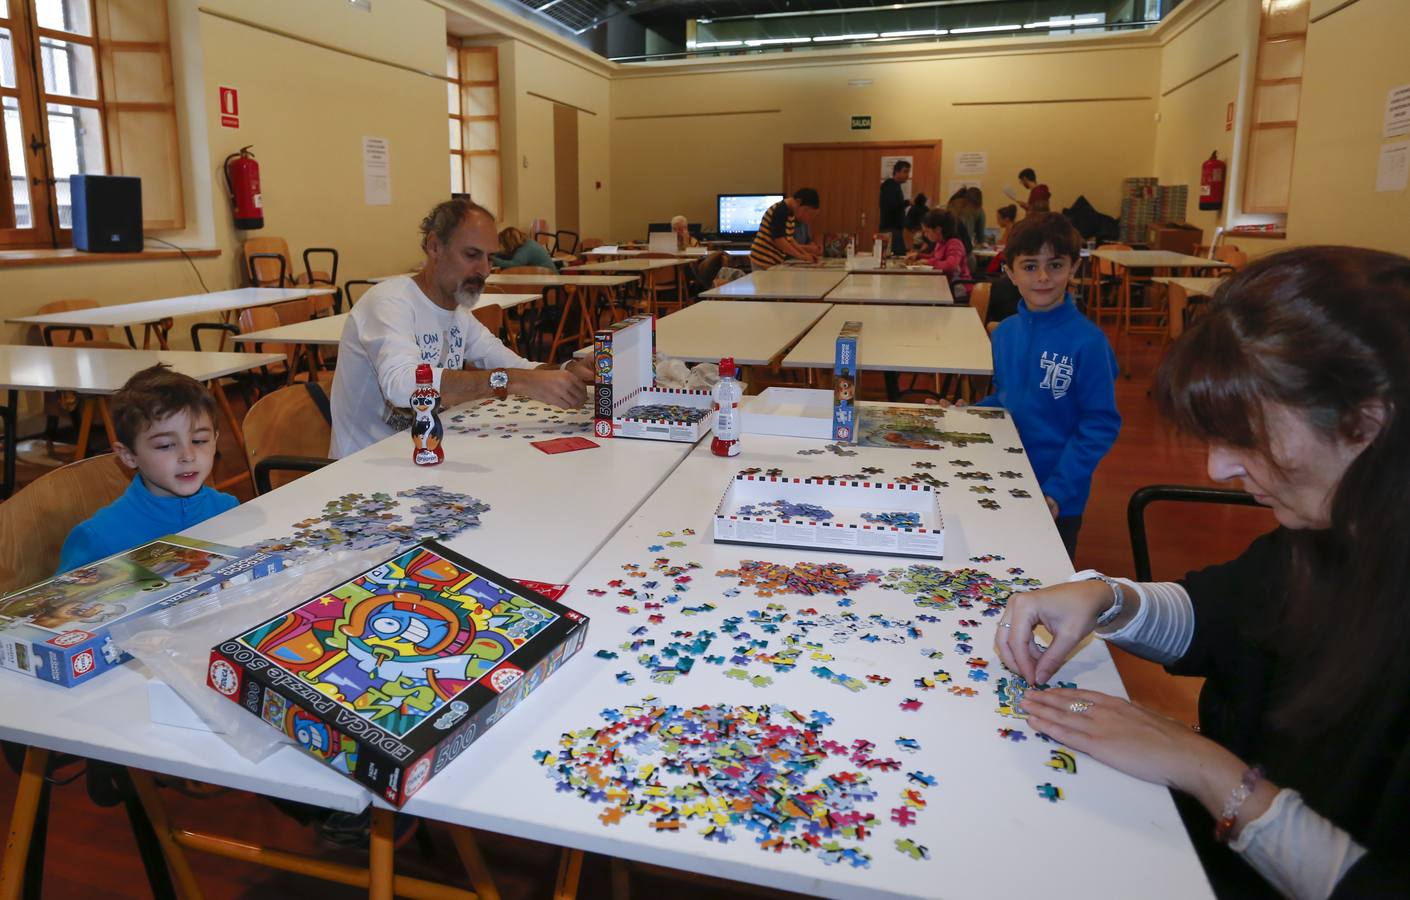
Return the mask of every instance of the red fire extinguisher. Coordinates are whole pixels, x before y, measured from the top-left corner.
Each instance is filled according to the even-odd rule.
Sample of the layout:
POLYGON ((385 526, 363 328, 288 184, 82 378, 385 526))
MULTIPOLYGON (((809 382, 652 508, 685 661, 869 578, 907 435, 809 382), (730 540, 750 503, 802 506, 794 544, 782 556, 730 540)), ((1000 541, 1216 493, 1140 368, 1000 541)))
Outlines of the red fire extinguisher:
POLYGON ((245 230, 259 229, 264 226, 258 162, 246 146, 224 160, 224 173, 232 200, 236 227, 245 230))
POLYGON ((1226 163, 1218 159, 1216 151, 1211 154, 1210 158, 1203 163, 1201 169, 1199 206, 1200 210, 1218 210, 1222 205, 1225 187, 1226 163))

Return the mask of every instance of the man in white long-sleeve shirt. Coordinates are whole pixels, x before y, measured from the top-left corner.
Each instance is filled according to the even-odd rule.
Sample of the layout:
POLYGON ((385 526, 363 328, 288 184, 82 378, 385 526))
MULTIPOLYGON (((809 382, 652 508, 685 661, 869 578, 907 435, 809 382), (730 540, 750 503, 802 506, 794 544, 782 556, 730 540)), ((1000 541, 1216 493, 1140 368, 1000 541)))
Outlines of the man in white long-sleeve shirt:
POLYGON ((439 203, 420 224, 425 263, 419 274, 385 280, 367 292, 353 309, 341 337, 331 400, 332 434, 329 456, 344 457, 411 425, 410 401, 417 364, 430 363, 444 408, 477 399, 520 394, 562 408, 577 408, 585 402, 584 385, 593 382, 592 365, 573 361, 562 366, 536 364, 511 351, 470 313, 490 271, 490 255, 499 248, 494 218, 487 210, 464 198, 439 203))

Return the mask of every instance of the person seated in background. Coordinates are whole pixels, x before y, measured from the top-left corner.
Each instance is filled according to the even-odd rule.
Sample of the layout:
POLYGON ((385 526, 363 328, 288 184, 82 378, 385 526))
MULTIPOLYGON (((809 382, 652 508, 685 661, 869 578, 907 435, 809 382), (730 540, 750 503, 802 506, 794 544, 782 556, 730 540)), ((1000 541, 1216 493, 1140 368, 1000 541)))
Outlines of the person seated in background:
MULTIPOLYGON (((997 209, 998 222, 1000 229, 1000 235, 996 246, 1000 248, 1004 247, 1008 240, 1008 236, 1016 221, 1017 207, 1013 203, 997 209)), ((1003 263, 1003 254, 996 254, 987 267, 986 273, 991 276, 1001 274, 1003 263)))
POLYGON ((906 234, 908 246, 912 249, 919 249, 920 232, 925 214, 929 211, 927 195, 917 193, 911 205, 907 209, 904 222, 904 230, 906 234))
POLYGON ((969 294, 967 285, 955 282, 971 280, 967 259, 968 255, 956 232, 957 226, 955 217, 947 210, 933 209, 927 213, 922 226, 926 239, 932 244, 933 250, 928 254, 913 253, 908 256, 909 260, 921 262, 944 272, 951 285, 951 291, 957 301, 969 294))
POLYGON ((688 219, 682 215, 675 215, 670 222, 671 230, 676 235, 677 250, 684 250, 688 248, 701 246, 699 240, 690 234, 688 219))
POLYGON ((975 185, 965 189, 965 194, 972 211, 971 220, 965 223, 969 230, 975 247, 988 244, 986 215, 983 206, 983 194, 981 189, 975 185))
MULTIPOLYGON (((995 650, 1005 665, 1032 684, 1057 681, 1069 654, 1093 634, 1176 675, 1202 677, 1198 730, 1109 694, 1077 689, 1027 690, 1020 704, 1032 729, 1137 779, 1170 789, 1214 893, 1221 898, 1410 898, 1410 869, 1404 852, 1410 832, 1410 605, 1407 601, 1410 474, 1410 258, 1352 247, 1310 246, 1263 257, 1221 283, 1206 311, 1170 346, 1151 387, 1156 408, 1182 433, 1205 443, 1209 478, 1238 485, 1271 511, 1278 525, 1229 562, 1190 572, 1178 582, 1139 583, 1084 570, 1067 583, 1012 595, 996 630, 995 650), (1038 625, 1052 637, 1046 648, 1033 642, 1038 625)), ((1119 893, 1134 897, 1144 893, 1135 881, 1119 893)))
POLYGON ((61 548, 59 574, 168 535, 178 533, 238 505, 236 498, 205 484, 214 466, 218 434, 215 424, 216 402, 205 386, 186 375, 174 372, 162 363, 136 373, 109 400, 116 440, 112 448, 123 464, 138 471, 124 494, 72 529, 61 548))
POLYGON ((975 218, 973 205, 965 189, 961 189, 952 195, 945 208, 955 219, 955 234, 963 244, 966 254, 971 254, 976 241, 972 228, 975 218))
POLYGON ((821 206, 818 192, 812 188, 801 188, 791 196, 769 207, 764 214, 751 247, 750 255, 752 268, 757 271, 767 269, 791 258, 811 262, 821 258, 821 252, 810 245, 798 243, 795 239, 796 226, 800 222, 807 224, 812 222, 821 206))
POLYGON ((549 251, 536 240, 528 240, 524 232, 516 227, 511 226, 505 228, 498 233, 498 238, 500 253, 491 257, 491 263, 496 268, 504 268, 524 266, 536 266, 556 271, 556 266, 549 251))

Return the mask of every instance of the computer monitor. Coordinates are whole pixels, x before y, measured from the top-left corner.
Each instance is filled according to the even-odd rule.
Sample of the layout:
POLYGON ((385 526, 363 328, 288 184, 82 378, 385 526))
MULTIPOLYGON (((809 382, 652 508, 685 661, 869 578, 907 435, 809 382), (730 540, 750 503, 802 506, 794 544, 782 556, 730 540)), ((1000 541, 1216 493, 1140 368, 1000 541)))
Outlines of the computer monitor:
POLYGON ((751 235, 757 232, 761 219, 769 207, 781 201, 784 197, 780 192, 770 194, 718 194, 718 230, 721 235, 733 236, 751 235))

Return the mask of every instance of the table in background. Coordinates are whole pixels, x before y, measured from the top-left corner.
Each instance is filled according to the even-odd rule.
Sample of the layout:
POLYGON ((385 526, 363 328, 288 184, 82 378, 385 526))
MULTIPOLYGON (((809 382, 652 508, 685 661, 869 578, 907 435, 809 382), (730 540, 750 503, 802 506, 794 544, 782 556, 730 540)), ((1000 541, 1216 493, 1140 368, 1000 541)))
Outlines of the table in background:
POLYGON ((843 280, 845 273, 839 269, 826 271, 783 267, 777 267, 753 272, 743 277, 701 293, 703 299, 787 300, 820 300, 843 280))
MULTIPOLYGON (((834 595, 797 596, 782 589, 770 597, 715 574, 748 559, 782 564, 843 563, 861 572, 932 561, 847 553, 714 544, 711 517, 729 480, 742 468, 782 469, 785 477, 821 476, 879 466, 888 478, 917 473, 914 463, 935 465, 946 529, 944 569, 979 568, 1003 579, 1011 566, 1051 584, 1064 581, 1072 571, 1025 455, 1005 452, 1019 442, 1012 423, 954 409, 944 414, 945 428, 991 434, 994 441, 935 451, 860 447, 854 456, 798 455, 800 449, 821 449, 824 442, 745 434, 739 457, 719 458, 700 444, 578 575, 563 602, 593 617, 586 644, 576 657, 407 803, 407 813, 577 849, 815 896, 877 898, 1101 897, 1198 898, 1212 894, 1166 789, 1132 779, 1079 755, 1080 775, 1050 768, 1052 745, 1037 740, 1023 720, 998 715, 993 685, 1006 674, 991 651, 996 617, 981 616, 984 604, 950 611, 917 607, 912 593, 866 586, 845 609, 834 595), (761 852, 753 831, 731 824, 732 843, 702 840, 706 820, 684 820, 678 833, 654 832, 646 816, 628 815, 610 828, 598 820, 608 804, 557 791, 550 775, 566 735, 585 729, 614 729, 606 712, 642 703, 651 694, 659 706, 774 705, 826 716, 822 737, 850 747, 854 738, 874 741, 874 756, 898 758, 900 771, 865 770, 878 799, 857 805, 877 812, 876 833, 864 841, 837 838, 872 855, 870 868, 823 864, 818 851, 761 852), (813 645, 835 661, 816 662, 805 649, 793 672, 754 662, 746 672, 773 677, 765 689, 726 675, 736 662, 713 665, 699 658, 689 674, 660 684, 623 644, 650 639, 659 653, 677 629, 716 634, 707 652, 729 655, 738 642, 720 626, 727 616, 745 617, 738 627, 778 648, 791 623, 767 634, 751 616, 803 609, 912 620, 922 633, 899 644, 861 640, 813 645), (679 604, 665 604, 656 623, 636 599, 624 615, 616 586, 641 587, 622 565, 633 561, 646 570, 661 556, 670 564, 699 563, 679 604), (933 787, 918 787, 928 802, 909 828, 886 821, 915 769, 939 778, 933 787), (982 509, 975 481, 955 479, 951 461, 962 458, 991 473, 1001 509, 982 509), (858 677, 885 672, 893 681, 854 692, 811 674, 814 665, 858 677), (902 837, 930 847, 930 861, 910 859, 893 846, 902 837), (924 692, 911 684, 941 668, 955 681, 924 692), (965 656, 988 658, 987 681, 970 680, 965 656), (1095 846, 1103 847, 1103 865, 1071 865, 1095 846), (953 653, 956 628, 969 635, 973 651, 953 653), (995 733, 1005 727, 1027 732, 1031 739, 1018 744, 995 733), (892 743, 901 735, 917 739, 921 750, 909 754, 892 743), (1044 782, 1064 791, 1060 804, 1042 799, 1044 782), (924 700, 921 713, 897 708, 906 696, 924 700), (935 661, 921 648, 942 648, 946 659, 935 661), (978 696, 954 696, 948 687, 971 688, 978 696), (623 669, 637 677, 633 685, 615 677, 623 669), (967 561, 983 554, 1000 554, 986 563, 967 561)), ((1062 670, 1061 678, 1120 696, 1125 693, 1105 646, 1093 640, 1062 670)), ((855 765, 836 757, 803 776, 809 784, 855 765)), ((822 643, 835 629, 822 626, 810 633, 822 643)), ((650 762, 644 751, 632 753, 632 766, 650 762)))
POLYGON ((1151 281, 1180 289, 1169 292, 1167 299, 1170 331, 1169 335, 1172 339, 1180 336, 1194 307, 1191 303, 1192 298, 1206 300, 1212 296, 1217 287, 1228 279, 1216 277, 1183 278, 1177 277, 1154 277, 1151 281))
POLYGON ((826 295, 825 301, 831 303, 867 303, 935 305, 951 305, 955 303, 947 278, 935 278, 928 275, 906 275, 848 274, 841 283, 826 295))
POLYGON ((860 370, 992 376, 992 358, 989 340, 976 312, 970 307, 928 307, 837 304, 825 315, 784 359, 782 366, 831 370, 834 365, 836 335, 846 321, 862 322, 858 363, 860 370))
POLYGON ((656 296, 658 284, 653 274, 671 268, 674 289, 682 307, 689 295, 688 280, 688 267, 695 265, 696 258, 677 254, 669 259, 659 257, 616 259, 600 262, 565 266, 562 271, 566 274, 603 274, 636 273, 640 279, 642 292, 646 300, 646 311, 654 316, 656 310, 656 296))
POLYGON ((777 303, 766 301, 725 301, 703 300, 659 320, 656 324, 656 346, 659 353, 688 362, 716 362, 727 355, 733 357, 737 365, 771 366, 829 310, 827 303, 777 303))
MULTIPOLYGON (((183 351, 162 351, 16 345, 0 345, 0 389, 8 392, 7 403, 0 414, 5 422, 3 461, 3 496, 8 497, 15 485, 18 391, 70 391, 85 395, 75 450, 75 461, 84 457, 95 411, 100 415, 110 442, 116 440, 105 397, 119 390, 134 374, 158 363, 166 363, 179 373, 208 383, 228 421, 243 458, 244 444, 241 428, 218 379, 282 360, 281 354, 183 351)), ((242 475, 217 486, 222 488, 247 476, 242 475)))
POLYGON ((71 328, 94 327, 124 327, 130 346, 136 346, 131 326, 145 325, 143 349, 147 347, 150 334, 155 331, 162 350, 168 349, 165 330, 155 326, 163 320, 180 316, 220 313, 222 323, 229 323, 231 311, 252 307, 265 306, 334 293, 334 288, 300 288, 296 289, 249 287, 187 296, 137 302, 13 318, 6 322, 71 328))
MULTIPOLYGON (((1198 271, 1232 268, 1224 261, 1163 250, 1111 250, 1099 248, 1093 252, 1093 256, 1111 263, 1119 271, 1121 278, 1121 290, 1119 304, 1118 356, 1122 370, 1129 376, 1130 370, 1125 358, 1126 337, 1133 333, 1131 293, 1133 269, 1155 269, 1155 274, 1168 276, 1186 274, 1198 271)), ((1092 278, 1092 283, 1095 291, 1100 279, 1092 278)))
MULTIPOLYGON (((603 303, 610 309, 617 309, 616 292, 623 287, 637 283, 639 279, 637 275, 565 274, 515 274, 493 273, 486 280, 486 286, 502 289, 520 287, 538 288, 542 291, 557 289, 564 295, 562 310, 548 355, 550 361, 554 360, 557 349, 564 339, 563 332, 571 307, 577 307, 580 317, 579 331, 576 343, 591 341, 595 330, 597 303, 603 303)), ((537 334, 531 337, 529 347, 538 341, 537 334)))

